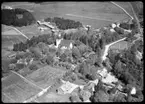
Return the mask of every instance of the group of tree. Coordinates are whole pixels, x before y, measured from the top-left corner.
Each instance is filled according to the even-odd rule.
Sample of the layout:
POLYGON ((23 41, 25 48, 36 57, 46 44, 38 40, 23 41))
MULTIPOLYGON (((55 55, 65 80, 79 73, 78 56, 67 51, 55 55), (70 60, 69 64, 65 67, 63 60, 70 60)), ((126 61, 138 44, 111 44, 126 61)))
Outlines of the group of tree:
MULTIPOLYGON (((125 86, 129 85, 134 86, 136 86, 137 90, 137 92, 139 88, 141 92, 143 89, 143 78, 144 74, 143 67, 143 60, 137 60, 136 55, 137 47, 136 45, 132 45, 128 50, 125 50, 120 53, 116 54, 113 53, 115 52, 110 52, 108 58, 109 56, 109 59, 112 65, 113 70, 110 71, 120 80, 125 84, 125 86)), ((139 97, 142 97, 142 94, 138 95, 137 93, 136 96, 137 97, 133 97, 139 100, 140 99, 142 99, 139 97)))
POLYGON ((45 35, 40 35, 37 37, 33 36, 29 41, 28 38, 26 42, 22 42, 14 44, 13 47, 13 51, 25 51, 31 47, 36 45, 40 42, 43 42, 47 44, 51 44, 55 42, 55 39, 48 34, 43 34, 45 35))
POLYGON ((49 18, 49 17, 44 20, 47 22, 51 22, 55 23, 58 28, 64 30, 69 29, 82 27, 82 23, 81 23, 77 21, 77 22, 73 20, 61 18, 59 17, 49 18))
POLYGON ((2 9, 2 24, 4 24, 9 26, 13 25, 11 26, 16 26, 20 27, 30 25, 36 22, 36 20, 34 16, 28 11, 24 9, 18 8, 14 9, 2 9))

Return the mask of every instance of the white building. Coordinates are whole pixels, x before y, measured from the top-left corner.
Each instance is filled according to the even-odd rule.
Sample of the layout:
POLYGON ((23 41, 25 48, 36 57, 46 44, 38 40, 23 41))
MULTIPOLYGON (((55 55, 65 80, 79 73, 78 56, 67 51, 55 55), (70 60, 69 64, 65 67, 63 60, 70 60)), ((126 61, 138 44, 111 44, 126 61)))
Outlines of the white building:
POLYGON ((130 93, 133 95, 137 94, 136 93, 136 89, 137 88, 133 87, 130 93))

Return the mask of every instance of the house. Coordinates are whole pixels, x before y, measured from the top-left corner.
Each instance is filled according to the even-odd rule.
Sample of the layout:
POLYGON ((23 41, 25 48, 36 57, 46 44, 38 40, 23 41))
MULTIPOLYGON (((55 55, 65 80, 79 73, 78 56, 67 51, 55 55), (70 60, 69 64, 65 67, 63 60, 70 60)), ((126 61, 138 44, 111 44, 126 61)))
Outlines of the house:
POLYGON ((27 64, 26 59, 21 59, 17 60, 17 63, 22 64, 23 64, 27 65, 28 63, 27 64))
POLYGON ((61 94, 65 94, 70 93, 75 89, 80 86, 78 86, 78 85, 71 83, 68 81, 61 80, 63 84, 62 86, 58 88, 58 93, 61 94))
POLYGON ((140 61, 142 58, 142 53, 138 51, 136 53, 136 59, 137 57, 140 61))
POLYGON ((107 76, 107 72, 106 68, 101 69, 103 70, 98 70, 97 73, 102 77, 106 77, 107 76))
POLYGON ((117 26, 118 27, 120 27, 120 23, 118 21, 117 26))
POLYGON ((112 28, 109 30, 112 32, 117 32, 112 28))
POLYGON ((102 82, 104 83, 113 85, 112 81, 113 82, 117 82, 118 80, 118 79, 114 77, 116 76, 111 75, 110 71, 106 76, 105 78, 102 78, 102 82))
POLYGON ((61 40, 60 44, 59 45, 60 48, 63 49, 72 49, 73 47, 72 41, 70 40, 61 40))
POLYGON ((63 39, 63 38, 59 39, 56 39, 56 42, 55 47, 58 48, 60 44, 63 39))
POLYGON ((117 24, 113 23, 111 25, 113 29, 117 26, 115 25, 117 24))
POLYGON ((133 95, 137 94, 136 93, 136 89, 137 88, 133 87, 130 93, 133 95))

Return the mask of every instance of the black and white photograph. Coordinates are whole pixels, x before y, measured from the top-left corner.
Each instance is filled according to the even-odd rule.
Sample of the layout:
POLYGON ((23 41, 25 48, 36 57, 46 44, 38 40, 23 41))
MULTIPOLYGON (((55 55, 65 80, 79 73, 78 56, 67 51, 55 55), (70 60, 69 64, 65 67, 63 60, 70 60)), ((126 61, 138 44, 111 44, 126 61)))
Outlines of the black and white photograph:
POLYGON ((9 2, 1 2, 1 69, 1 101, 4 103, 62 103, 70 103, 83 102, 87 103, 104 102, 144 102, 144 70, 143 57, 144 53, 143 26, 143 9, 144 9, 142 1, 50 1, 18 2, 13 1, 9 2))

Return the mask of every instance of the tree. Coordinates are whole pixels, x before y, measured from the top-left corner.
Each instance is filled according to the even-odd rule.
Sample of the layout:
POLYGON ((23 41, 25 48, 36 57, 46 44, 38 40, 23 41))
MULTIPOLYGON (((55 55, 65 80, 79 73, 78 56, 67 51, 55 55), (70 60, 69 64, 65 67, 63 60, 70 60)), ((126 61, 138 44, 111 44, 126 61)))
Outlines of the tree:
POLYGON ((77 47, 73 47, 72 52, 72 56, 76 59, 82 58, 81 57, 81 53, 80 53, 78 48, 77 47))
POLYGON ((64 52, 62 55, 61 53, 60 60, 64 62, 67 60, 67 56, 64 52))

